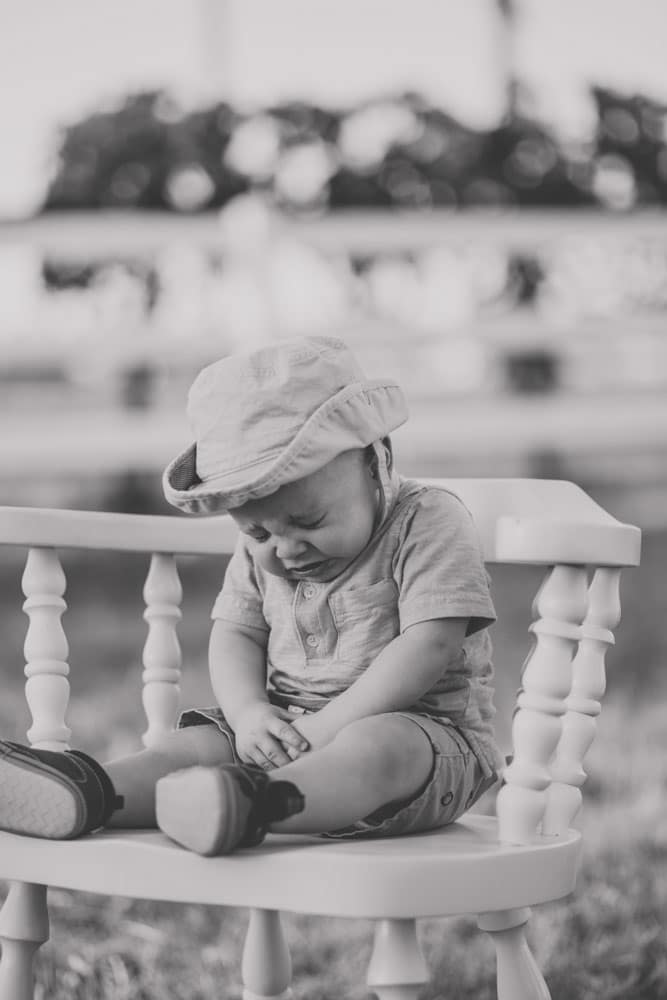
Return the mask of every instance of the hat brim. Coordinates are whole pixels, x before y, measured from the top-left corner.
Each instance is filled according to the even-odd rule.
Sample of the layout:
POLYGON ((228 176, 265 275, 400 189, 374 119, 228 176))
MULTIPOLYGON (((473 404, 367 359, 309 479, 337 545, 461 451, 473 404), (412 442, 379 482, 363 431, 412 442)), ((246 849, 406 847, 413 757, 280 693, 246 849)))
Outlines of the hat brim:
POLYGON ((197 514, 219 514, 242 505, 248 501, 270 495, 283 485, 311 474, 345 451, 366 446, 386 436, 406 421, 408 416, 407 404, 398 383, 385 381, 367 381, 350 385, 332 396, 312 414, 293 438, 277 455, 273 454, 249 468, 236 470, 202 481, 197 472, 197 447, 195 442, 176 457, 165 469, 162 482, 164 494, 169 503, 186 512, 197 514))

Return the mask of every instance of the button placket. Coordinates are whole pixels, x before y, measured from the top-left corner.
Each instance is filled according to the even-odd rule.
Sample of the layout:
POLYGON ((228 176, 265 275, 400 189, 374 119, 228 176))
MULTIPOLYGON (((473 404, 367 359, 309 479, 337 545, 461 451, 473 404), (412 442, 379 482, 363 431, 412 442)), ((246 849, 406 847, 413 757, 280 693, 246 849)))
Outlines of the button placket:
POLYGON ((318 608, 319 603, 317 599, 319 592, 317 585, 309 581, 302 581, 299 586, 297 600, 295 606, 297 624, 307 659, 316 659, 322 656, 326 646, 326 637, 323 630, 323 624, 320 620, 318 608))

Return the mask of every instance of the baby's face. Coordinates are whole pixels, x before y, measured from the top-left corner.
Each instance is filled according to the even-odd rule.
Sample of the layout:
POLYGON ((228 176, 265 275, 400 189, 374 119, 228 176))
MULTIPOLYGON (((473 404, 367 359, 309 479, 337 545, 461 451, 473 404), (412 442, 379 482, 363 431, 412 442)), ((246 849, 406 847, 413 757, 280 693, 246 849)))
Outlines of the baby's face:
POLYGON ((282 487, 277 492, 261 499, 251 501, 229 512, 240 528, 251 539, 255 558, 267 572, 293 580, 309 579, 322 581, 331 580, 342 572, 365 547, 371 536, 379 501, 378 486, 361 449, 341 454, 315 473, 282 487))

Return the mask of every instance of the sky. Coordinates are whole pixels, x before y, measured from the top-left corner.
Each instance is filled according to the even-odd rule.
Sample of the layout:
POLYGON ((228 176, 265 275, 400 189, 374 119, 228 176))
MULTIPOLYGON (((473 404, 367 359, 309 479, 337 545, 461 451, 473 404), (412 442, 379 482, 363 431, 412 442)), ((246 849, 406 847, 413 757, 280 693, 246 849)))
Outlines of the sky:
POLYGON ((28 215, 40 201, 54 156, 59 128, 99 106, 120 100, 123 94, 145 87, 167 87, 192 103, 223 97, 250 106, 289 97, 303 97, 326 104, 346 105, 375 94, 416 88, 474 127, 491 127, 502 113, 508 66, 531 86, 536 110, 564 134, 585 132, 592 112, 585 91, 591 81, 667 99, 667 0, 514 0, 515 28, 510 40, 491 0, 292 0, 7 0, 0 0, 0 216, 28 215))

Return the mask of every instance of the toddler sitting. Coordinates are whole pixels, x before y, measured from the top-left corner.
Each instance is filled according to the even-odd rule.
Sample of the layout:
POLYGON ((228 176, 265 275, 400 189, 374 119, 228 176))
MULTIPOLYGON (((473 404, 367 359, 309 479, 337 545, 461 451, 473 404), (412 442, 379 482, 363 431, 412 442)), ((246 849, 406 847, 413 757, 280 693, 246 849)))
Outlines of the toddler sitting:
POLYGON ((331 838, 396 835, 431 829, 455 821, 494 781, 502 760, 494 740, 489 627, 495 617, 476 531, 468 511, 453 493, 400 477, 394 467, 389 434, 408 418, 403 395, 393 380, 368 380, 345 344, 334 338, 310 337, 228 357, 202 370, 189 393, 189 412, 196 443, 170 463, 162 479, 166 498, 177 507, 193 514, 229 513, 241 531, 212 613, 209 665, 216 706, 184 712, 176 729, 148 749, 103 765, 79 751, 48 752, 5 741, 0 744, 0 828, 35 836, 69 838, 103 827, 155 827, 193 851, 212 856, 261 842, 266 832, 321 834, 331 838))

